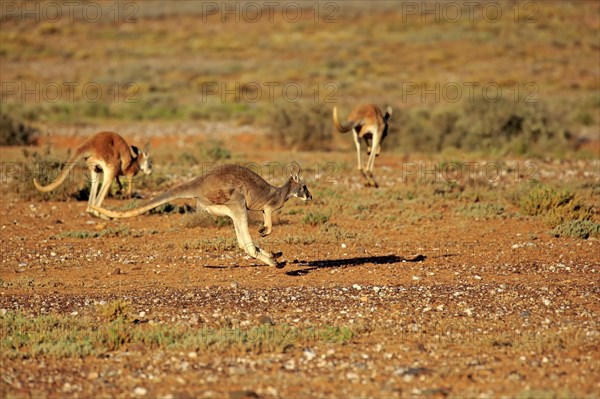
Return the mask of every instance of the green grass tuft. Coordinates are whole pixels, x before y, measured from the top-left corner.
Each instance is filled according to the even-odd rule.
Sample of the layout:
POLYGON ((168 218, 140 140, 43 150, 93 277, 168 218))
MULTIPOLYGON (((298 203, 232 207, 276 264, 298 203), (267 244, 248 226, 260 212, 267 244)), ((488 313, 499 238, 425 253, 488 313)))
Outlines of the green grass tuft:
POLYGON ((304 224, 307 224, 313 226, 323 225, 329 222, 330 216, 319 212, 311 212, 307 214, 306 214, 302 220, 304 224))

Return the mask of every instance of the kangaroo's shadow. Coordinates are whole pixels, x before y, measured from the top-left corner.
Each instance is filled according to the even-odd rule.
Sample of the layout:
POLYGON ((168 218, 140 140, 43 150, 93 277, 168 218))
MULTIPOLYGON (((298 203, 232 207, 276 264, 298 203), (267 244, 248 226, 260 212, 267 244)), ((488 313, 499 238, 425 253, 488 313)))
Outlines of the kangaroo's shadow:
POLYGON ((291 276, 302 276, 308 274, 309 272, 323 268, 344 267, 352 267, 367 264, 392 264, 404 262, 419 262, 424 261, 427 257, 423 255, 418 255, 413 258, 406 258, 395 255, 388 255, 384 256, 378 256, 360 257, 341 259, 315 260, 316 261, 300 261, 296 264, 300 266, 308 266, 307 268, 289 271, 284 274, 291 276))

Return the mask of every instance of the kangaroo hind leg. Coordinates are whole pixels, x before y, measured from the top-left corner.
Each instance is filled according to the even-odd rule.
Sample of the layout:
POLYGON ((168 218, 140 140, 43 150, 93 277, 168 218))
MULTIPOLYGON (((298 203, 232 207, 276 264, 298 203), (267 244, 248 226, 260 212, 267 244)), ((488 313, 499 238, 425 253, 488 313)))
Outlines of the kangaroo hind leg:
POLYGON ((212 214, 218 216, 227 216, 231 218, 233 222, 239 247, 248 255, 265 263, 271 266, 278 266, 278 263, 274 260, 272 255, 256 246, 251 238, 248 225, 248 214, 244 203, 242 201, 233 205, 214 205, 207 207, 207 211, 212 214))

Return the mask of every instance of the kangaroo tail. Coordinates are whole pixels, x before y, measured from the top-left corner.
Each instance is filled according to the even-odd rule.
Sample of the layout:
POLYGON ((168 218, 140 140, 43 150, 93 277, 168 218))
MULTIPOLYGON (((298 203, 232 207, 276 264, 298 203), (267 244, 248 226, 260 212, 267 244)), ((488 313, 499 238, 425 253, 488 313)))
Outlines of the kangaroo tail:
POLYGON ((62 184, 69 174, 69 173, 79 159, 86 150, 82 146, 76 150, 75 154, 69 158, 66 165, 54 181, 45 186, 41 185, 35 177, 33 180, 33 182, 37 190, 44 192, 48 192, 54 190, 62 184))
POLYGON ((145 204, 140 207, 126 211, 115 211, 102 208, 95 206, 91 206, 92 209, 106 216, 119 219, 132 217, 140 215, 154 208, 174 200, 186 198, 193 198, 197 196, 189 191, 186 183, 165 192, 150 200, 145 204))
POLYGON ((333 119, 334 125, 339 132, 342 133, 346 133, 350 131, 355 127, 356 127, 357 123, 353 121, 350 121, 345 124, 342 125, 339 120, 338 112, 337 111, 337 107, 334 107, 333 112, 333 119))

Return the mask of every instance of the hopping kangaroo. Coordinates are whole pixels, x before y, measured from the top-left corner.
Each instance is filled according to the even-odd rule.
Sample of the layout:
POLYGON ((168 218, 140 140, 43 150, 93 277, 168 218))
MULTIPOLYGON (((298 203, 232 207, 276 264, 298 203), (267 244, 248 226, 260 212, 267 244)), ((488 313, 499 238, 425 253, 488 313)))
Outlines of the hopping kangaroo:
POLYGON ((144 205, 132 210, 120 212, 112 211, 93 206, 91 208, 106 216, 114 218, 125 218, 139 215, 151 209, 171 201, 179 199, 197 199, 197 210, 202 209, 213 215, 230 217, 233 221, 239 247, 252 257, 272 266, 283 267, 284 263, 278 263, 273 254, 261 249, 254 244, 250 235, 248 225, 248 210, 263 211, 264 225, 259 231, 263 237, 269 235, 272 231, 272 212, 282 208, 287 200, 293 196, 305 201, 311 200, 312 196, 303 182, 299 178, 297 173, 293 173, 284 185, 277 187, 272 186, 257 174, 245 167, 238 165, 222 165, 201 176, 175 187, 152 199, 144 205))
POLYGON ((375 156, 379 155, 381 149, 381 145, 387 134, 388 128, 388 120, 392 113, 391 107, 386 108, 384 115, 379 108, 371 104, 356 106, 349 115, 347 123, 342 125, 339 120, 336 106, 333 110, 333 121, 336 129, 343 134, 352 130, 357 153, 358 163, 358 167, 367 181, 366 185, 370 186, 379 187, 373 175, 373 171, 375 156), (369 157, 366 165, 364 168, 361 159, 360 137, 364 139, 367 146, 367 150, 369 157), (372 140, 371 144, 368 140, 372 140))
POLYGON ((135 146, 130 147, 120 135, 112 132, 100 132, 85 141, 68 160, 66 166, 52 183, 42 186, 34 177, 34 185, 40 192, 50 192, 62 184, 78 160, 83 158, 91 174, 92 185, 88 202, 87 212, 94 213, 91 206, 100 206, 109 190, 112 180, 115 178, 121 191, 122 186, 118 176, 125 176, 128 183, 128 196, 132 196, 132 178, 141 170, 148 175, 152 172, 152 163, 148 155, 147 146, 142 152, 135 146), (102 187, 98 194, 99 178, 99 173, 103 173, 102 187))

